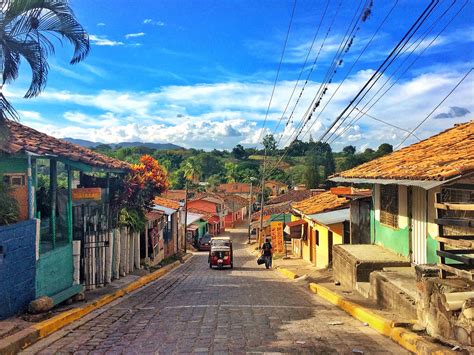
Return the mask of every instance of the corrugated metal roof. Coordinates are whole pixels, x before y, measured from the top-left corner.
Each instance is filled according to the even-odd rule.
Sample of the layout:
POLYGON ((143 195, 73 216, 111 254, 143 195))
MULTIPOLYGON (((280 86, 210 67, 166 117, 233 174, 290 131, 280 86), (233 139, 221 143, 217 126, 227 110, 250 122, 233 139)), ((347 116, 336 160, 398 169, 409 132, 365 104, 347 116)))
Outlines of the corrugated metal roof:
POLYGON ((187 215, 187 222, 188 226, 193 223, 204 217, 203 215, 198 214, 190 212, 188 212, 187 215))
POLYGON ((332 224, 339 223, 350 220, 350 210, 351 209, 348 208, 344 209, 333 211, 309 215, 307 217, 319 223, 324 225, 328 225, 332 224))
POLYGON ((158 205, 154 205, 153 208, 153 210, 158 211, 160 211, 167 215, 171 215, 177 212, 177 210, 173 209, 158 205))

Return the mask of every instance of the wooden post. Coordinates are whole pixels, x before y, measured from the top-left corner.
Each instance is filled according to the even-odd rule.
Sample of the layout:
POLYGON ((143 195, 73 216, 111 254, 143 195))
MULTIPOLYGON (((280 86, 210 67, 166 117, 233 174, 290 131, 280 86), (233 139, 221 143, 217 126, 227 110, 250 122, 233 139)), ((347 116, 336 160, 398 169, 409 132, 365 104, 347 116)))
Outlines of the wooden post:
POLYGON ((73 212, 72 191, 72 186, 73 172, 71 166, 68 165, 67 168, 68 177, 67 184, 68 199, 67 206, 67 217, 68 242, 72 242, 73 238, 73 212))
POLYGON ((50 227, 52 238, 52 246, 54 250, 56 243, 56 217, 57 185, 57 161, 54 159, 50 159, 50 195, 51 201, 50 199, 51 207, 50 227))
POLYGON ((250 183, 250 197, 248 209, 248 244, 250 244, 251 240, 251 217, 253 197, 252 194, 253 191, 252 190, 253 185, 252 184, 252 180, 250 183))
POLYGON ((185 192, 185 206, 184 227, 184 253, 188 252, 187 251, 187 221, 188 203, 188 183, 186 179, 185 192))

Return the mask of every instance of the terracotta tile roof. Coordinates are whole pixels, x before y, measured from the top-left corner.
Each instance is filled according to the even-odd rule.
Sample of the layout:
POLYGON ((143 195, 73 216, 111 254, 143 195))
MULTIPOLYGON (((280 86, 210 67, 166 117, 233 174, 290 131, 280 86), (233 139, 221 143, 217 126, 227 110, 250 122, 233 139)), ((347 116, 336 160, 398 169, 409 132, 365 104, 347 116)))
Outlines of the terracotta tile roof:
POLYGON ((236 195, 232 194, 218 194, 224 201, 225 206, 230 210, 234 212, 243 208, 244 207, 248 206, 249 203, 249 199, 236 195))
POLYGON ((93 167, 108 169, 126 170, 130 169, 130 165, 125 162, 99 154, 88 149, 53 137, 16 122, 8 121, 6 124, 9 130, 9 137, 7 142, 0 149, 8 153, 13 154, 26 151, 40 155, 51 155, 61 157, 69 160, 86 164, 93 167))
POLYGON ((215 215, 206 211, 201 210, 196 208, 188 208, 188 212, 197 214, 205 216, 203 218, 203 219, 208 220, 215 215))
POLYGON ((250 184, 244 183, 227 183, 223 184, 220 184, 218 188, 219 192, 232 193, 250 193, 250 184))
POLYGON ((224 203, 224 199, 218 194, 209 192, 204 192, 202 193, 198 193, 189 201, 204 200, 205 200, 212 203, 218 203, 214 201, 211 200, 218 200, 220 204, 221 203, 224 203))
POLYGON ((268 205, 281 203, 284 202, 296 202, 301 201, 310 197, 316 194, 316 193, 310 190, 289 190, 289 191, 277 197, 275 197, 271 199, 267 202, 268 205))
POLYGON ((474 171, 474 120, 467 123, 457 125, 434 136, 402 149, 380 158, 371 161, 354 168, 334 175, 346 178, 387 179, 431 180, 441 181, 474 171))
POLYGON ((304 214, 309 215, 348 207, 350 202, 347 198, 338 196, 330 191, 325 192, 317 195, 305 200, 292 204, 291 207, 296 210, 304 214))
POLYGON ((177 210, 181 207, 179 203, 179 202, 169 199, 161 197, 155 197, 154 202, 157 205, 177 210))
POLYGON ((269 185, 272 184, 278 186, 286 186, 284 187, 288 186, 288 185, 282 182, 274 180, 269 180, 265 182, 265 185, 269 185))
POLYGON ((169 190, 161 194, 161 197, 168 199, 170 199, 176 201, 184 201, 186 193, 185 190, 169 190))
MULTIPOLYGON (((289 202, 285 202, 277 204, 269 205, 264 206, 263 215, 266 216, 270 216, 276 214, 280 214, 289 213, 291 209, 291 203, 289 202)), ((259 219, 260 217, 260 211, 253 213, 252 216, 252 220, 259 219)))

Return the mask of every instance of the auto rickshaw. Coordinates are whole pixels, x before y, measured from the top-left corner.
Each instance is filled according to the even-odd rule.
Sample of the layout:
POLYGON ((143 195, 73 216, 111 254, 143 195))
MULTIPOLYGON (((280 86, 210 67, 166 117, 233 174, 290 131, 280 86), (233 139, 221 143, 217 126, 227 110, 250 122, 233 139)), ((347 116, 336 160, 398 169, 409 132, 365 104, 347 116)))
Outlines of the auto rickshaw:
POLYGON ((230 237, 213 237, 210 243, 211 247, 209 253, 209 266, 212 270, 213 266, 215 266, 219 268, 223 268, 225 266, 230 266, 230 268, 233 268, 233 252, 232 241, 230 237))

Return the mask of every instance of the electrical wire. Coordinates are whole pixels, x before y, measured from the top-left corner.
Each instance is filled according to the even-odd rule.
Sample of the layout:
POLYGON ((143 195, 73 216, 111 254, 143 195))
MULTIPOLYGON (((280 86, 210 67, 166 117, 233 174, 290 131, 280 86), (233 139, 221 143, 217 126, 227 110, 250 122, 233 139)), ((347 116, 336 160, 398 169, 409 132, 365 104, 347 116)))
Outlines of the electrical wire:
MULTIPOLYGON (((423 24, 434 9, 438 4, 440 0, 433 0, 422 13, 413 24, 382 63, 346 107, 330 125, 320 138, 319 141, 323 141, 326 136, 331 133, 328 139, 334 134, 331 131, 353 105, 356 100, 360 100, 355 105, 357 106, 360 102, 374 86, 386 70, 392 65, 394 60, 400 55, 401 50, 406 46, 408 42, 419 29, 422 24, 423 24), (370 86, 370 89, 366 90, 370 86)), ((339 126, 344 123, 345 119, 343 119, 339 126)))
POLYGON ((474 69, 474 68, 471 68, 460 80, 455 86, 443 99, 439 104, 437 104, 433 110, 406 136, 404 138, 398 145, 395 149, 396 150, 407 140, 410 135, 414 134, 415 131, 439 108, 451 95, 461 84, 469 75, 474 69))
POLYGON ((280 59, 277 71, 270 98, 267 108, 263 124, 260 133, 259 137, 257 140, 257 144, 255 148, 256 149, 260 143, 259 142, 262 137, 264 129, 268 116, 271 105, 276 87, 279 77, 281 67, 286 49, 289 36, 293 21, 295 11, 297 2, 297 0, 294 0, 292 11, 289 24, 286 35, 283 48, 280 59))
MULTIPOLYGON (((459 14, 467 4, 469 0, 466 0, 462 7, 457 12, 446 24, 430 42, 427 46, 420 51, 415 58, 404 70, 398 77, 377 99, 368 109, 365 109, 392 78, 396 73, 405 63, 423 42, 429 33, 431 33, 438 21, 449 11, 456 1, 454 0, 450 6, 438 17, 419 39, 419 42, 413 50, 371 98, 363 107, 359 112, 340 133, 336 133, 336 135, 330 143, 331 144, 341 137, 355 124, 375 106, 380 100, 393 86, 397 84, 404 75, 416 62, 424 53, 437 39, 459 14)), ((411 44, 414 45, 418 40, 411 44)))

